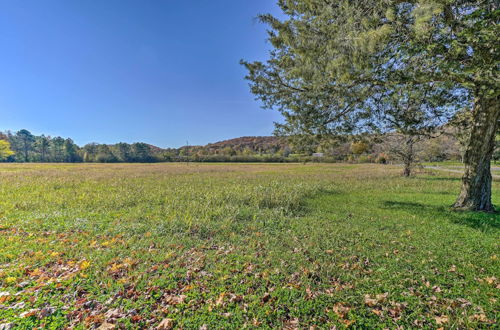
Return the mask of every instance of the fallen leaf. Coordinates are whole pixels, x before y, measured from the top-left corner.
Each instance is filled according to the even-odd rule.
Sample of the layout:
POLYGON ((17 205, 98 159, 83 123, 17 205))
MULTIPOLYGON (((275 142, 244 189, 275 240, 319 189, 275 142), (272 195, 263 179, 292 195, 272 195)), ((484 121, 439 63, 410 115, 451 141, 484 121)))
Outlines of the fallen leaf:
POLYGON ((3 303, 9 298, 10 294, 9 292, 0 292, 0 303, 3 303))
POLYGON ((38 309, 32 309, 28 311, 26 311, 24 312, 19 315, 22 318, 26 318, 36 315, 36 314, 38 311, 38 309))
POLYGON ((43 318, 52 315, 54 312, 55 314, 56 308, 54 307, 45 307, 40 311, 40 315, 39 317, 43 318))
POLYGON ((434 318, 437 324, 440 325, 447 323, 449 319, 448 316, 444 315, 440 316, 435 316, 434 318))
POLYGON ((483 322, 488 322, 488 319, 484 313, 480 313, 482 314, 476 314, 472 315, 472 317, 471 318, 476 321, 483 322))
POLYGON ((383 303, 386 299, 388 295, 388 293, 383 293, 385 294, 377 294, 373 299, 370 295, 366 295, 365 294, 364 299, 365 304, 371 307, 378 305, 379 303, 383 303))
POLYGON ((138 315, 135 315, 131 317, 131 321, 134 323, 140 322, 142 320, 142 316, 138 315))
POLYGON ((224 297, 226 296, 226 292, 225 294, 224 292, 220 294, 216 302, 217 307, 218 306, 223 304, 224 297))
POLYGON ((173 295, 168 295, 165 297, 165 301, 167 304, 174 305, 180 304, 184 302, 187 297, 186 295, 181 295, 177 296, 173 295))
POLYGON ((169 330, 173 328, 174 320, 169 318, 166 318, 162 320, 156 328, 156 329, 161 330, 169 330))
POLYGON ((103 323, 96 329, 101 330, 106 330, 115 329, 115 325, 110 323, 105 322, 103 323))
POLYGON ((343 303, 336 303, 332 309, 335 314, 340 318, 344 318, 351 308, 342 304, 343 303))
POLYGON ((364 303, 367 305, 371 307, 376 306, 378 302, 377 300, 370 297, 370 295, 365 295, 364 299, 364 303))
POLYGON ((29 275, 32 276, 38 276, 42 275, 42 271, 38 268, 34 269, 33 271, 29 272, 29 275))
POLYGON ((299 329, 299 321, 296 317, 295 319, 288 320, 283 323, 283 330, 292 330, 299 329))
POLYGON ((124 314, 120 312, 120 310, 116 308, 117 309, 112 309, 107 311, 104 315, 106 319, 118 319, 124 317, 124 314))
POLYGON ((90 267, 90 262, 86 260, 82 260, 84 261, 80 262, 79 267, 81 270, 84 270, 90 267))

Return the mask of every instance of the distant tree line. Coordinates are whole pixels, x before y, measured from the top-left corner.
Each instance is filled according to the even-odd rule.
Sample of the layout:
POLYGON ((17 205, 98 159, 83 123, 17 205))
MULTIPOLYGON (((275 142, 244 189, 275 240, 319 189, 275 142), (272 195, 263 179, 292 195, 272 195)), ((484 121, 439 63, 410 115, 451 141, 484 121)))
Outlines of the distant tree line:
POLYGON ((0 149, 10 150, 0 154, 0 160, 11 162, 65 162, 69 163, 84 162, 99 162, 103 163, 122 162, 151 162, 164 161, 159 152, 161 149, 145 143, 120 143, 112 145, 92 143, 86 145, 82 147, 76 145, 72 139, 68 138, 46 136, 44 135, 36 136, 26 129, 22 129, 14 133, 10 132, 0 133, 0 149))
MULTIPOLYGON (((105 144, 91 143, 81 147, 75 144, 71 138, 53 137, 42 135, 36 136, 27 130, 23 129, 14 133, 10 132, 0 133, 0 160, 5 162, 63 162, 72 163, 79 162, 102 163, 133 162, 140 163, 167 162, 319 162, 380 163, 405 163, 411 157, 412 166, 421 161, 429 161, 462 160, 465 149, 459 134, 454 134, 457 130, 449 129, 432 139, 416 140, 408 149, 407 136, 396 133, 377 136, 350 136, 343 141, 333 141, 329 143, 316 143, 304 141, 298 144, 296 139, 292 139, 293 143, 278 137, 243 137, 201 146, 185 146, 178 148, 161 148, 145 143, 130 143, 105 144)), ((493 157, 495 161, 500 160, 500 134, 497 140, 497 147, 493 157)))

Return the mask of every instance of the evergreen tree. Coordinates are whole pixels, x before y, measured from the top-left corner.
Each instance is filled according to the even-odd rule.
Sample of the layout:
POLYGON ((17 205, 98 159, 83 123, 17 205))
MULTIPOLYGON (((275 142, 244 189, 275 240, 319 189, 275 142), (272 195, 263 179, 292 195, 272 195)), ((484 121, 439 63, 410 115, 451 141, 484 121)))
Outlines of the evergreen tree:
POLYGON ((131 147, 129 144, 125 143, 119 143, 114 146, 114 148, 115 152, 114 152, 118 160, 122 162, 130 162, 131 160, 131 147))
POLYGON ((35 144, 35 150, 38 154, 39 155, 39 159, 42 163, 48 161, 47 156, 49 150, 50 144, 50 139, 42 135, 43 136, 36 137, 35 144))
POLYGON ((472 128, 464 159, 466 166, 461 193, 455 204, 459 209, 492 211, 490 166, 500 114, 498 65, 500 56, 498 19, 500 15, 497 1, 475 0, 452 1, 448 0, 415 0, 411 1, 391 0, 280 0, 278 3, 287 18, 282 21, 270 15, 261 15, 261 20, 270 25, 269 38, 273 49, 267 62, 242 63, 247 67, 252 90, 266 107, 280 110, 287 121, 277 126, 277 131, 284 135, 322 137, 350 133, 358 133, 380 126, 376 114, 384 109, 384 101, 379 98, 403 86, 410 92, 425 88, 432 98, 438 99, 448 117, 460 109, 470 105, 472 112, 472 128))
POLYGON ((64 145, 64 153, 65 153, 64 157, 66 162, 76 162, 80 161, 80 159, 78 153, 78 147, 74 144, 73 140, 69 138, 65 140, 64 145))
POLYGON ((32 133, 25 129, 22 129, 16 133, 15 138, 16 143, 15 145, 19 150, 23 157, 23 162, 28 162, 30 153, 32 151, 35 138, 32 134, 32 133))
POLYGON ((155 160, 153 155, 152 152, 150 145, 149 145, 145 143, 135 143, 131 145, 132 155, 132 159, 136 162, 152 162, 155 160))

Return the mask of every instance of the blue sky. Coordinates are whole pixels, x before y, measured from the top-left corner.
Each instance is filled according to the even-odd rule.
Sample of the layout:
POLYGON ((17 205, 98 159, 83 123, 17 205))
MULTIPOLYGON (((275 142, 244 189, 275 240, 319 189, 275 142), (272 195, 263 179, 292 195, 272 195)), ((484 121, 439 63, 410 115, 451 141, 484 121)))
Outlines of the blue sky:
POLYGON ((240 136, 272 134, 274 121, 281 120, 277 112, 262 109, 249 91, 244 69, 239 64, 239 60, 265 60, 270 46, 266 41, 265 27, 254 19, 260 13, 279 14, 274 0, 74 0, 0 0, 0 130, 18 130, 24 127, 35 134, 58 135, 72 138, 81 145, 91 142, 108 143, 141 141, 164 147, 179 147, 189 141, 190 145, 203 144, 240 136))

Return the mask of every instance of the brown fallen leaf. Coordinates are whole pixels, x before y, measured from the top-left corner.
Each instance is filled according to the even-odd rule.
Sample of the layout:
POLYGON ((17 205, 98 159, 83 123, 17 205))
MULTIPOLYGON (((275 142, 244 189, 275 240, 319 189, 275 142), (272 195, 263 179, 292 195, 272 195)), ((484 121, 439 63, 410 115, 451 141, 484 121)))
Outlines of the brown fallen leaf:
POLYGON ((225 297, 226 296, 226 292, 225 294, 224 292, 220 294, 216 302, 216 306, 222 305, 225 297))
POLYGON ((351 309, 350 307, 346 306, 341 303, 337 303, 333 306, 332 310, 339 318, 343 319, 346 315, 351 309))
POLYGON ((439 286, 433 286, 432 289, 433 291, 438 293, 443 291, 442 290, 439 286))
POLYGON ((365 304, 371 307, 378 305, 379 303, 383 303, 386 299, 388 295, 388 293, 383 293, 385 294, 377 294, 373 299, 370 295, 366 295, 365 294, 364 299, 365 304))
POLYGON ((382 294, 377 294, 376 297, 377 301, 380 303, 384 302, 386 299, 388 295, 388 293, 384 293, 382 294))
POLYGON ((101 330, 108 330, 115 329, 115 325, 110 323, 105 322, 103 323, 96 329, 101 330))
POLYGON ((262 298, 262 302, 264 303, 268 302, 271 298, 271 295, 269 293, 265 293, 263 297, 262 298))
POLYGON ((471 319, 476 321, 483 322, 487 322, 489 321, 485 314, 483 313, 479 314, 476 314, 472 315, 471 319))
POLYGON ((296 317, 295 319, 288 320, 283 323, 283 330, 294 330, 299 329, 299 321, 296 317))
POLYGON ((434 318, 436 322, 436 324, 441 325, 447 323, 449 320, 448 316, 444 315, 440 315, 442 316, 435 316, 434 318))
POLYGON ((156 328, 156 329, 161 330, 168 330, 172 329, 174 324, 174 320, 169 318, 165 318, 160 322, 156 328))
POLYGON ((371 307, 376 306, 378 302, 377 300, 370 297, 370 295, 365 295, 364 299, 364 303, 367 305, 371 307))
POLYGON ((123 315, 120 311, 119 309, 115 308, 116 309, 111 309, 107 311, 104 315, 105 315, 106 319, 110 319, 119 318, 123 317, 123 315))
POLYGON ((263 323, 260 321, 256 318, 255 317, 252 321, 252 324, 257 327, 261 325, 263 323))
POLYGON ((140 322, 143 319, 141 315, 133 315, 131 318, 131 322, 136 323, 140 322))
POLYGON ((26 311, 24 312, 19 315, 21 318, 25 318, 33 316, 37 314, 39 310, 37 309, 32 309, 28 311, 26 311))
POLYGON ((0 304, 2 304, 12 295, 9 292, 0 292, 0 304))
POLYGON ((170 305, 175 305, 183 303, 187 297, 186 295, 181 295, 177 296, 173 295, 167 295, 165 298, 165 302, 170 305))

